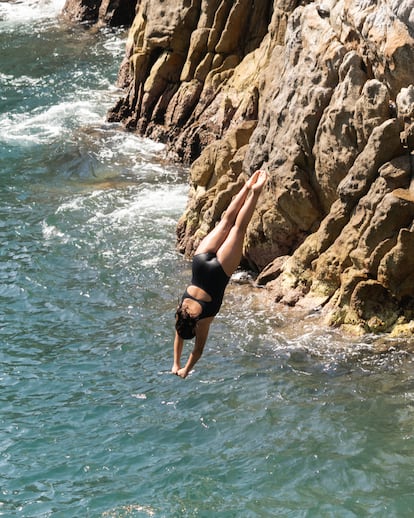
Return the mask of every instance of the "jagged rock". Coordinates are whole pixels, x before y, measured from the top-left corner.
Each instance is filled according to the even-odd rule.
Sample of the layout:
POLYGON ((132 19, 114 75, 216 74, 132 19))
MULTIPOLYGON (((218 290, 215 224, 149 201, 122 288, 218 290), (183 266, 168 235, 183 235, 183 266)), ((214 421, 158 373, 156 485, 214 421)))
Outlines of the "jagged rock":
POLYGON ((279 256, 270 263, 261 271, 256 280, 256 283, 259 287, 267 284, 281 275, 283 271, 283 267, 285 263, 289 258, 291 256, 279 256))
POLYGON ((351 296, 350 307, 351 311, 355 313, 357 320, 365 324, 369 331, 380 331, 389 329, 392 324, 397 320, 398 314, 398 306, 388 290, 380 283, 374 280, 365 280, 356 284, 351 296))
POLYGON ((213 227, 241 185, 241 167, 250 137, 256 125, 256 121, 246 121, 228 132, 223 140, 218 140, 211 143, 194 163, 191 171, 192 191, 191 200, 186 212, 180 220, 177 231, 178 239, 178 248, 189 256, 196 247, 200 241, 213 227), (196 232, 193 223, 199 227, 196 232), (222 174, 225 169, 226 174, 222 174))
POLYGON ((136 4, 141 0, 102 0, 99 9, 98 22, 111 26, 131 26, 135 15, 136 4))
MULTIPOLYGON (((125 96, 109 115, 109 119, 127 121, 128 127, 137 129, 141 134, 167 142, 170 146, 171 153, 188 163, 194 161, 205 147, 239 122, 257 119, 257 89, 244 69, 243 58, 257 47, 266 34, 272 7, 271 2, 255 2, 248 0, 233 2, 202 0, 189 2, 182 0, 164 2, 160 0, 140 1, 131 31, 133 35, 134 45, 130 59, 130 75, 132 79, 125 96), (230 84, 235 78, 234 70, 238 65, 241 69, 236 84, 230 84), (223 85, 227 82, 229 86, 224 93, 223 85)), ((251 71, 258 75, 258 69, 251 71)))
POLYGON ((179 249, 190 256, 200 239, 213 227, 241 183, 255 168, 266 167, 271 177, 246 235, 244 254, 249 265, 260 270, 271 264, 259 279, 278 302, 310 308, 323 305, 329 323, 361 331, 413 330, 414 284, 412 274, 414 171, 414 18, 411 0, 325 0, 320 3, 296 0, 241 1, 208 0, 140 0, 132 27, 122 77, 127 87, 124 96, 108 117, 125 123, 128 128, 166 143, 170 155, 192 165, 189 203, 177 229, 179 249))
POLYGON ((63 10, 63 15, 72 20, 78 22, 83 22, 89 24, 94 24, 98 23, 103 25, 116 26, 131 26, 135 15, 135 10, 136 4, 141 0, 66 0, 63 10))
POLYGON ((414 86, 411 85, 407 88, 402 88, 400 92, 397 96, 396 102, 397 114, 401 130, 401 139, 404 146, 409 150, 413 150, 414 148, 414 86))
MULTIPOLYGON (((378 267, 378 281, 392 293, 398 300, 402 300, 406 297, 412 297, 414 281, 414 231, 410 223, 410 229, 402 228, 399 232, 397 242, 393 248, 383 256, 378 267)), ((413 213, 414 197, 409 202, 411 213, 413 213)))

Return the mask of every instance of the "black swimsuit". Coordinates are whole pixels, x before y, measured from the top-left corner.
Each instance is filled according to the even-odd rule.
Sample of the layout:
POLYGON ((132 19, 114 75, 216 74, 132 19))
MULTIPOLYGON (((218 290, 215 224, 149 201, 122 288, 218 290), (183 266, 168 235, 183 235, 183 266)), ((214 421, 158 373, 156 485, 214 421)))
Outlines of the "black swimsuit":
POLYGON ((191 284, 202 289, 211 297, 212 301, 206 301, 198 299, 190 295, 186 289, 182 297, 182 302, 186 297, 194 300, 200 304, 202 308, 202 312, 198 318, 201 319, 215 316, 218 312, 221 306, 225 290, 230 278, 224 271, 220 263, 217 258, 215 253, 210 252, 198 254, 193 257, 192 268, 192 277, 191 284))

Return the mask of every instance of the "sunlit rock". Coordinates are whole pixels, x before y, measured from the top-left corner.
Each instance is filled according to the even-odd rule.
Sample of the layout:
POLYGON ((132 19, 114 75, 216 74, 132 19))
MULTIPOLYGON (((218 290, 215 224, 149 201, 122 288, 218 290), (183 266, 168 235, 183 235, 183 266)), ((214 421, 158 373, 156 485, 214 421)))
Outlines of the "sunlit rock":
POLYGON ((135 8, 139 0, 66 0, 63 10, 64 16, 74 21, 90 24, 94 24, 98 23, 102 25, 117 26, 130 26, 135 16, 135 8))
POLYGON ((109 114, 110 120, 122 121, 129 129, 166 143, 170 157, 191 164, 189 203, 178 225, 178 247, 190 256, 200 239, 216 224, 231 197, 253 170, 265 166, 271 176, 246 235, 244 253, 247 264, 264 272, 258 279, 278 303, 307 308, 321 308, 328 323, 356 332, 382 332, 397 329, 412 330, 414 291, 412 253, 414 179, 414 31, 412 1, 336 0, 305 2, 290 0, 225 2, 220 0, 140 0, 131 30, 120 80, 126 92, 109 114))

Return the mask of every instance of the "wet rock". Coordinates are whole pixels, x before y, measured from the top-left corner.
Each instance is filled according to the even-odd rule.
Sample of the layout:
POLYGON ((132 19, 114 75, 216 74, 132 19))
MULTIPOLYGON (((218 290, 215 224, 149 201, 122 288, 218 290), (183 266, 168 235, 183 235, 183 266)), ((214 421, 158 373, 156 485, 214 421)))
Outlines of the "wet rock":
POLYGON ((98 23, 103 25, 116 26, 131 26, 135 15, 135 9, 136 5, 139 0, 66 0, 63 10, 64 16, 74 21, 90 24, 94 24, 98 23))
POLYGON ((169 147, 171 155, 187 163, 193 162, 207 145, 221 137, 232 127, 247 120, 257 120, 257 81, 251 82, 249 77, 253 71, 257 76, 259 63, 243 62, 244 57, 251 54, 265 37, 272 10, 271 2, 254 2, 250 0, 231 2, 201 0, 197 1, 172 0, 165 2, 157 0, 139 2, 131 33, 134 44, 129 61, 131 81, 125 96, 109 115, 110 120, 121 120, 143 135, 166 142, 169 147), (240 72, 235 75, 236 66, 240 72))
POLYGON ((279 277, 283 270, 283 267, 289 258, 289 256, 279 256, 266 266, 260 273, 256 280, 256 284, 259 286, 263 286, 267 284, 273 280, 279 277))
MULTIPOLYGON (((350 303, 350 313, 356 314, 356 320, 366 327, 368 331, 373 332, 387 330, 395 323, 398 317, 398 305, 388 290, 380 283, 374 280, 367 280, 358 283, 352 293, 350 303)), ((349 313, 344 323, 349 321, 349 313)))

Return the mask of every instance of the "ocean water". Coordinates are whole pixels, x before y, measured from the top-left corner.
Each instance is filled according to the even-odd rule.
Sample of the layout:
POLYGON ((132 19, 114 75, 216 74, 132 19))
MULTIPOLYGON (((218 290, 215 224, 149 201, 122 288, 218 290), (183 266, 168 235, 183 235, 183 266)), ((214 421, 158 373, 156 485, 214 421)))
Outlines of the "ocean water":
POLYGON ((59 18, 63 0, 0 2, 0 447, 0 516, 11 517, 336 517, 412 517, 414 509, 414 365, 403 341, 395 342, 395 351, 381 355, 373 353, 374 337, 353 340, 319 327, 310 316, 299 321, 288 314, 269 314, 260 303, 261 292, 232 282, 202 358, 186 381, 171 375, 174 307, 190 273, 189 264, 175 251, 175 227, 187 201, 187 171, 166 161, 160 144, 141 139, 105 122, 106 111, 121 95, 114 86, 125 43, 126 31, 94 31, 68 25, 59 18))

